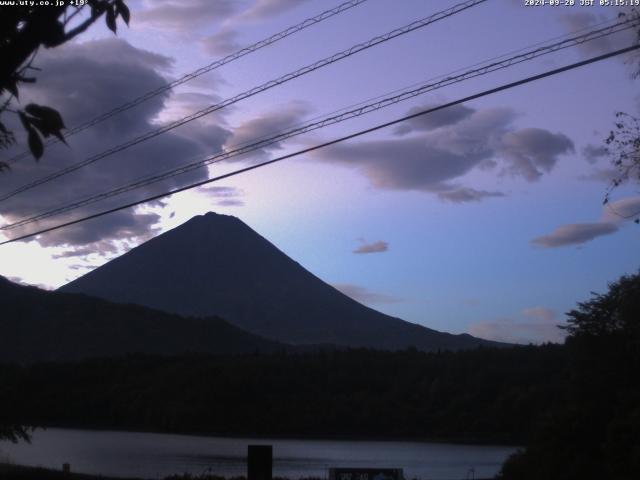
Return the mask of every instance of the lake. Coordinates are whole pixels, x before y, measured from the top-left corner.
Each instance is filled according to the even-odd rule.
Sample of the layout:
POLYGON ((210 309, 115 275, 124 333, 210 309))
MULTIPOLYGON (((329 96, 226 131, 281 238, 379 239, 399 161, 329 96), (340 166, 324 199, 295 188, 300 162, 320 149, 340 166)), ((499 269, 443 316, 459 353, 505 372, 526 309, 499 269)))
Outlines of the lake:
POLYGON ((0 442, 0 462, 60 469, 63 463, 70 463, 72 471, 121 477, 160 478, 171 474, 182 473, 200 474, 209 472, 226 476, 246 475, 246 453, 248 444, 273 444, 274 464, 274 475, 295 479, 312 476, 326 479, 328 467, 376 467, 403 468, 407 479, 459 480, 472 477, 469 469, 474 469, 476 478, 488 478, 494 476, 507 456, 515 451, 515 447, 499 446, 482 446, 396 441, 357 441, 227 438, 169 434, 61 429, 51 429, 35 431, 31 445, 0 442))

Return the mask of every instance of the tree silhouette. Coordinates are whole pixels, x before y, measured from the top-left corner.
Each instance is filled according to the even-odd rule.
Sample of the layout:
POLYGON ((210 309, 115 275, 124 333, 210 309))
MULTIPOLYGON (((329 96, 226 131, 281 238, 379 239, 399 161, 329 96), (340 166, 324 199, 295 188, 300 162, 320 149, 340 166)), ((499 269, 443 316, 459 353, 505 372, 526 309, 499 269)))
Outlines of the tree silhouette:
MULTIPOLYGON (((27 134, 27 141, 29 149, 37 161, 42 155, 44 150, 43 139, 52 135, 64 142, 62 131, 65 127, 61 116, 54 108, 31 103, 22 108, 13 108, 13 104, 18 102, 21 84, 35 82, 34 72, 39 70, 31 65, 40 47, 53 48, 62 45, 85 31, 100 18, 104 15, 109 29, 116 33, 116 19, 119 15, 128 25, 130 15, 129 10, 123 0, 88 0, 76 2, 82 5, 38 6, 17 5, 3 7, 0 16, 0 95, 4 97, 0 104, 0 149, 6 149, 15 143, 15 134, 2 121, 2 116, 7 113, 16 114, 27 134)), ((5 439, 16 441, 29 439, 29 429, 9 423, 0 416, 0 440, 5 439)), ((7 163, 0 159, 0 172, 9 168, 7 163)))
POLYGON ((567 365, 567 395, 563 404, 548 412, 546 421, 541 422, 525 450, 511 457, 504 465, 501 478, 505 480, 561 479, 565 480, 604 479, 630 480, 640 478, 640 377, 637 372, 640 367, 640 273, 624 277, 609 285, 607 294, 594 294, 590 300, 578 304, 577 308, 568 312, 567 365))
MULTIPOLYGON (((109 29, 115 33, 117 28, 116 19, 119 15, 128 25, 130 15, 129 10, 123 0, 84 0, 75 5, 60 5, 36 6, 18 5, 4 7, 0 16, 0 84, 0 94, 4 97, 0 104, 0 148, 5 149, 15 143, 15 135, 2 121, 2 114, 9 113, 17 115, 27 135, 27 145, 37 161, 45 151, 42 139, 52 135, 64 142, 62 131, 65 127, 62 117, 56 110, 50 107, 30 103, 23 108, 12 108, 19 99, 20 84, 36 82, 33 75, 38 69, 32 65, 40 47, 53 48, 62 45, 85 31, 103 15, 109 29)), ((9 169, 7 162, 0 160, 0 171, 9 169)))
MULTIPOLYGON (((611 196, 615 189, 624 184, 631 182, 640 183, 640 118, 625 112, 617 112, 614 127, 605 141, 611 161, 617 172, 606 193, 603 201, 605 205, 609 204, 611 196)), ((634 7, 627 12, 620 13, 618 17, 629 17, 636 21, 640 19, 640 10, 634 7)), ((626 218, 636 217, 635 223, 640 223, 640 211, 625 215, 612 211, 617 215, 626 218)), ((640 62, 636 56, 631 62, 639 62, 632 75, 632 79, 638 79, 640 75, 640 62)), ((637 32, 636 41, 640 40, 640 31, 637 32)))

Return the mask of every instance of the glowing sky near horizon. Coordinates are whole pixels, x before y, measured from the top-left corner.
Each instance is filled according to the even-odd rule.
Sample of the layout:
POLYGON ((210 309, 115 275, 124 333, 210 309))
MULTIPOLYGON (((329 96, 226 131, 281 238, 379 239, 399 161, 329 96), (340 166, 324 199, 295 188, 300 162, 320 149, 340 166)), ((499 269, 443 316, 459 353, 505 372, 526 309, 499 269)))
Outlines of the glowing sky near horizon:
MULTIPOLYGON (((33 240, 0 247, 0 275, 49 288, 58 287, 145 240, 210 210, 238 217, 317 276, 373 308, 438 330, 517 342, 560 341, 563 313, 623 274, 636 272, 640 264, 640 227, 602 207, 611 167, 608 158, 593 155, 613 126, 615 111, 638 114, 640 80, 631 78, 633 59, 616 58, 465 104, 450 114, 383 131, 172 197, 166 201, 33 240)), ((526 7, 519 0, 493 0, 247 100, 63 179, 18 196, 0 206, 1 220, 8 222, 208 153, 473 64, 616 17, 618 9, 597 7, 526 7)), ((98 114, 115 101, 123 101, 206 64, 237 47, 244 46, 338 4, 339 0, 154 1, 128 0, 133 15, 129 29, 119 22, 117 41, 101 23, 71 44, 40 54, 35 64, 44 68, 35 87, 24 89, 22 102, 39 101, 58 107, 70 126, 98 114)), ((97 131, 72 137, 69 147, 50 147, 40 163, 27 159, 0 178, 0 194, 165 122, 231 96, 369 38, 451 6, 457 1, 373 0, 187 84, 97 131)), ((448 101, 623 46, 634 40, 633 32, 546 56, 513 68, 448 87, 370 115, 291 140, 251 158, 209 167, 209 176, 308 146, 404 115, 410 110, 448 101)), ((638 187, 632 184, 616 191, 614 206, 625 212, 640 210, 638 187)), ((53 219, 52 224, 101 209, 98 205, 53 219)), ((164 184, 143 192, 157 192, 168 186, 164 184)), ((141 197, 140 192, 115 202, 141 197)))

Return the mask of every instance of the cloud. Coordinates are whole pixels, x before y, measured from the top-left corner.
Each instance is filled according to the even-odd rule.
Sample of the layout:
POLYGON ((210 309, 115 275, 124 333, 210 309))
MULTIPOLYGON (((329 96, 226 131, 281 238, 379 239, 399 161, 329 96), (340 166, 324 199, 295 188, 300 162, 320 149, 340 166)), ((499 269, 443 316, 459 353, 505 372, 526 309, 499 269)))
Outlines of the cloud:
POLYGON ((240 34, 236 31, 228 28, 224 28, 212 35, 206 37, 201 40, 201 44, 206 53, 217 55, 227 55, 241 49, 241 47, 237 40, 240 34))
MULTIPOLYGON (((470 116, 476 111, 464 105, 460 104, 441 110, 436 111, 430 114, 418 116, 400 124, 393 132, 399 135, 403 135, 413 131, 427 131, 446 126, 453 125, 470 116)), ((409 115, 435 107, 435 104, 428 104, 421 107, 413 107, 406 113, 409 115)))
POLYGON ((544 307, 539 306, 537 307, 527 308, 522 311, 522 315, 536 319, 542 320, 549 323, 554 321, 556 318, 556 313, 554 310, 544 307))
MULTIPOLYGON (((224 146, 226 150, 232 150, 242 145, 255 143, 261 139, 265 139, 274 135, 282 131, 287 130, 301 123, 305 116, 309 113, 310 109, 305 103, 299 102, 293 102, 275 112, 270 112, 266 113, 244 122, 232 129, 232 134, 225 142, 224 146)), ((282 149, 282 142, 277 142, 256 150, 249 155, 255 162, 266 156, 272 151, 278 150, 282 149)))
POLYGON ((521 130, 507 133, 501 140, 499 151, 508 161, 509 165, 506 167, 506 171, 512 174, 521 176, 530 181, 538 180, 544 173, 549 173, 557 162, 560 155, 574 151, 573 142, 563 134, 556 134, 537 128, 528 128, 521 130))
MULTIPOLYGON (((24 88, 21 97, 25 103, 32 101, 54 107, 60 111, 67 125, 73 126, 166 83, 163 72, 171 63, 171 59, 133 47, 123 40, 109 39, 78 44, 45 51, 38 59, 38 65, 42 70, 37 83, 24 88)), ((188 159, 205 155, 213 149, 219 150, 230 133, 221 127, 195 122, 188 128, 167 133, 17 196, 4 204, 3 219, 10 222, 134 181, 151 174, 175 168, 188 159)), ((69 147, 59 144, 47 148, 43 159, 37 163, 28 158, 18 162, 10 175, 3 176, 3 191, 10 191, 34 179, 43 177, 157 127, 155 120, 165 107, 170 93, 163 93, 138 106, 68 139, 69 147)), ((90 245, 91 249, 103 254, 118 251, 125 242, 149 238, 160 218, 159 214, 145 207, 125 210, 42 235, 35 240, 43 246, 66 246, 72 253, 90 245)), ((165 190, 207 178, 207 169, 201 169, 78 210, 10 231, 13 237, 41 228, 51 226, 165 190)), ((162 203, 156 202, 154 209, 162 208, 162 203)))
MULTIPOLYGON (((37 284, 25 282, 22 277, 14 276, 9 276, 4 278, 14 283, 25 286, 32 287, 36 287, 42 290, 53 290, 51 287, 44 284, 37 283, 37 284)), ((0 278, 2 278, 1 275, 0 278)))
POLYGON ((252 7, 241 14, 240 18, 248 20, 259 21, 278 15, 286 11, 297 7, 309 0, 256 0, 252 7))
POLYGON ((467 187, 462 187, 460 188, 454 189, 438 193, 438 196, 442 199, 456 203, 473 202, 478 202, 486 198, 497 197, 505 197, 504 193, 496 191, 491 192, 483 190, 477 190, 467 187))
MULTIPOLYGON (((611 51, 622 48, 635 43, 636 39, 635 29, 632 28, 609 36, 603 37, 583 43, 577 46, 586 54, 594 55, 611 52, 611 51)), ((608 18, 604 15, 597 15, 591 12, 579 11, 560 15, 559 18, 569 32, 574 32, 591 28, 603 28, 603 24, 598 27, 595 25, 602 22, 608 18)))
MULTIPOLYGON (((180 119, 204 108, 221 102, 222 98, 216 94, 199 92, 194 91, 188 92, 176 92, 174 91, 165 103, 165 107, 162 112, 162 121, 168 121, 180 119)), ((232 110, 228 107, 219 111, 215 112, 200 119, 200 125, 225 124, 224 120, 224 116, 232 110)), ((218 86, 225 82, 214 72, 207 75, 209 89, 213 85, 218 86)))
POLYGON ((468 331, 472 335, 480 338, 508 343, 527 344, 533 343, 537 344, 549 342, 556 343, 562 343, 567 334, 555 324, 544 321, 532 322, 506 318, 493 321, 485 321, 476 323, 471 325, 468 331))
POLYGON ((595 181, 600 182, 611 183, 615 179, 619 177, 620 173, 614 168, 607 168, 605 169, 595 169, 588 173, 579 175, 577 179, 588 181, 595 181))
POLYGON ((608 151, 606 147, 601 145, 594 145, 590 144, 585 146, 582 150, 582 154, 586 161, 591 164, 595 164, 599 159, 608 155, 608 151))
POLYGON ((635 196, 622 199, 608 203, 603 209, 602 222, 622 222, 629 219, 634 219, 640 216, 640 196, 635 196))
POLYGON ((353 253, 358 254, 363 254, 380 253, 388 251, 389 247, 388 242, 384 241, 375 241, 377 242, 369 243, 363 242, 360 246, 353 251, 353 253))
POLYGON ((244 206, 245 204, 243 198, 245 195, 244 191, 235 187, 229 186, 210 186, 199 189, 201 192, 210 197, 220 199, 214 203, 220 206, 244 206))
POLYGON ((552 233, 533 239, 531 244, 545 248, 553 248, 574 245, 580 245, 586 243, 599 237, 609 235, 617 232, 626 221, 637 219, 640 215, 640 196, 635 196, 622 199, 604 205, 600 221, 591 223, 580 223, 563 225, 556 228, 552 233))
POLYGON ((618 231, 618 227, 614 223, 600 222, 596 223, 585 223, 569 224, 558 227, 550 234, 535 238, 530 243, 545 248, 553 248, 574 245, 580 245, 599 237, 609 235, 618 231))
POLYGON ((513 110, 502 108, 489 108, 455 115, 447 121, 441 119, 434 123, 441 125, 435 132, 428 129, 419 131, 411 127, 418 134, 401 138, 367 141, 356 143, 342 143, 315 152, 311 155, 318 160, 355 169, 362 173, 374 187, 387 190, 418 191, 433 193, 446 200, 459 202, 468 201, 478 201, 486 198, 504 196, 502 192, 492 192, 463 187, 453 182, 477 168, 485 170, 500 167, 502 172, 521 177, 531 182, 539 180, 542 175, 551 171, 562 155, 572 152, 574 148, 572 140, 560 133, 552 133, 538 128, 514 129, 513 122, 517 116, 513 110))
POLYGON ((481 338, 510 343, 519 343, 523 344, 552 342, 561 344, 566 336, 566 332, 558 327, 559 321, 554 310, 540 306, 522 309, 521 316, 514 318, 503 318, 490 321, 483 321, 471 325, 468 332, 481 338))
POLYGON ((159 29, 168 29, 187 33, 191 29, 203 27, 222 22, 237 12, 241 2, 234 0, 191 0, 187 1, 181 0, 148 0, 144 9, 137 11, 133 17, 133 21, 159 29))
POLYGON ((366 304, 387 304, 400 303, 404 301, 404 299, 397 297, 381 293, 373 292, 361 286, 350 284, 333 284, 332 286, 344 294, 357 301, 366 304))

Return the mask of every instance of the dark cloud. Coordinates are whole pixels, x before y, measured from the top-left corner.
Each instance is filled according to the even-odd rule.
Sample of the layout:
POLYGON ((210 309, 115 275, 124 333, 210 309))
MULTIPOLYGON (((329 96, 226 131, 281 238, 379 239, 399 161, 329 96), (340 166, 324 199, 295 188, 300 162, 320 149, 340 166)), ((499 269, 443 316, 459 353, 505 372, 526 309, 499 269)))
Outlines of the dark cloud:
POLYGON ((384 241, 375 241, 377 242, 368 243, 364 242, 357 248, 352 253, 359 254, 363 254, 380 253, 388 251, 389 247, 388 242, 384 241))
POLYGON ((556 134, 537 128, 529 128, 507 133, 502 139, 499 149, 500 154, 509 161, 505 170, 514 175, 520 175, 530 182, 538 179, 545 173, 550 172, 557 162, 560 155, 574 151, 573 142, 563 134, 556 134))
MULTIPOLYGON (((291 128, 300 123, 310 110, 306 104, 299 102, 294 102, 287 106, 284 106, 276 112, 270 112, 247 121, 232 129, 232 134, 227 140, 224 145, 226 150, 232 150, 239 146, 256 142, 257 140, 269 137, 291 128)), ((281 149, 282 145, 279 141, 266 147, 256 150, 249 155, 254 160, 259 160, 268 154, 272 151, 281 149)))
POLYGON ((442 199, 456 203, 473 202, 478 202, 484 199, 494 197, 505 197, 504 193, 496 191, 474 190, 476 189, 465 187, 462 187, 438 193, 438 196, 442 199))
MULTIPOLYGON (((55 107, 60 111, 68 125, 78 124, 117 105, 167 83, 162 70, 172 63, 170 59, 135 48, 121 40, 100 40, 43 52, 37 63, 42 70, 37 83, 21 92, 24 103, 33 101, 55 107)), ((187 159, 200 158, 214 149, 220 150, 229 133, 221 127, 194 122, 186 129, 178 129, 99 161, 78 171, 19 195, 2 205, 2 216, 8 223, 133 181, 149 175, 177 167, 187 159)), ((78 135, 69 138, 69 147, 60 144, 46 148, 45 156, 38 164, 27 158, 16 164, 11 174, 3 178, 2 191, 9 191, 30 181, 45 176, 157 127, 156 120, 165 107, 169 94, 165 93, 78 135)), ((43 246, 67 246, 70 252, 91 250, 100 253, 119 250, 121 242, 147 238, 160 218, 157 213, 135 209, 128 209, 40 236, 36 240, 43 246)), ((63 222, 155 193, 207 178, 207 169, 201 169, 121 196, 22 228, 11 230, 11 237, 63 222)))
MULTIPOLYGON (((399 135, 403 135, 413 131, 426 131, 433 130, 438 128, 455 124, 472 115, 475 110, 466 106, 462 105, 457 105, 425 115, 413 118, 403 123, 395 129, 395 133, 399 135)), ((432 108, 437 105, 429 104, 422 107, 413 107, 406 113, 409 115, 432 108)))
POLYGON ((582 154, 585 159, 588 163, 595 164, 599 159, 608 155, 607 147, 600 145, 595 145, 589 144, 582 149, 582 154))
POLYGON ((558 247, 583 244, 601 236, 609 235, 616 232, 618 228, 615 224, 606 222, 598 222, 594 223, 584 223, 563 225, 555 229, 552 233, 531 240, 534 245, 546 248, 554 248, 558 247))
POLYGON ((373 292, 361 286, 350 284, 333 284, 332 286, 349 297, 359 302, 366 304, 387 304, 400 303, 404 301, 404 299, 390 295, 382 293, 373 292))
POLYGON ((452 120, 446 125, 442 119, 438 123, 443 125, 435 131, 427 130, 406 138, 338 144, 316 152, 313 156, 326 162, 347 166, 361 171, 376 188, 391 190, 410 190, 434 193, 449 201, 474 201, 505 195, 500 192, 493 192, 463 187, 453 182, 475 169, 491 169, 501 166, 503 171, 533 181, 538 180, 542 174, 551 171, 561 155, 573 151, 573 142, 563 134, 554 134, 545 130, 534 128, 516 130, 512 125, 517 115, 512 110, 503 108, 490 108, 481 110, 456 114, 457 121, 452 120))
POLYGON ((412 138, 404 140, 384 140, 364 142, 357 144, 346 143, 330 147, 319 153, 326 161, 357 168, 378 188, 392 190, 410 190, 433 191, 441 190, 443 183, 466 174, 485 157, 489 155, 488 151, 470 151, 459 153, 440 147, 437 141, 431 142, 423 138, 412 138))
POLYGON ((168 29, 187 32, 194 28, 204 27, 220 23, 236 13, 242 4, 236 0, 148 0, 145 8, 134 13, 133 21, 161 29, 168 29))

